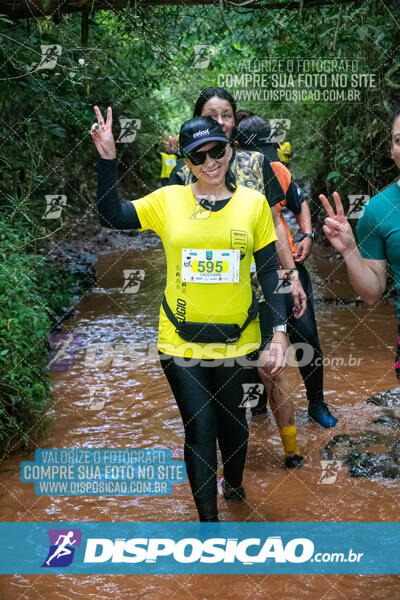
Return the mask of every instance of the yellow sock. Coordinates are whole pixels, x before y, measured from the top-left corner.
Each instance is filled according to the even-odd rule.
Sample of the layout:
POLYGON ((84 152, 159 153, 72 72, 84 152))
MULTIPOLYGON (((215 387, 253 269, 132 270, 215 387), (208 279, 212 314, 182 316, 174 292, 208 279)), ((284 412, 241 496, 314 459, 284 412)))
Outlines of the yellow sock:
POLYGON ((293 454, 300 454, 297 444, 296 427, 295 425, 291 426, 283 427, 278 427, 278 428, 285 452, 286 455, 293 454))

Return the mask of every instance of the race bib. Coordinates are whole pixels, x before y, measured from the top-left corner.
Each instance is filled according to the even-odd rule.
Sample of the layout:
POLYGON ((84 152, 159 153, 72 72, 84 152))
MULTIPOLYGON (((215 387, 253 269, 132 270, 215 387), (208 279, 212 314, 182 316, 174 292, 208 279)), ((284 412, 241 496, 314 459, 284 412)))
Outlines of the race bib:
POLYGON ((182 267, 181 272, 182 282, 211 283, 239 283, 240 258, 240 250, 206 250, 188 249, 182 248, 182 267))

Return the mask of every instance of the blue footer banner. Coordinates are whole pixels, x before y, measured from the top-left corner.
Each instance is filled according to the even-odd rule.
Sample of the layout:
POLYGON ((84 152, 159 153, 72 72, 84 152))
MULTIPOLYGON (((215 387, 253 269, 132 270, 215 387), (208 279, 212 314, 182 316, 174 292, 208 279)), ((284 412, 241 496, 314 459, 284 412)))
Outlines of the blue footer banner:
POLYGON ((71 523, 39 522, 4 523, 0 524, 0 574, 9 574, 208 574, 400 574, 400 562, 398 550, 400 542, 400 523, 297 523, 293 522, 231 523, 160 523, 138 522, 129 523, 75 522, 71 523))

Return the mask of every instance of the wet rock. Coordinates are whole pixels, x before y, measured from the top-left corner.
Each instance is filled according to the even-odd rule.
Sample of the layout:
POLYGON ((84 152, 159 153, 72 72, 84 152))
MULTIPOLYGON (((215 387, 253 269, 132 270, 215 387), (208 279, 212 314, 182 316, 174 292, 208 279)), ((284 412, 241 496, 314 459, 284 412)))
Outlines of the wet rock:
POLYGON ((124 249, 147 249, 161 244, 160 239, 154 232, 148 231, 139 233, 137 230, 117 230, 101 227, 96 218, 92 220, 72 219, 68 224, 69 234, 67 243, 62 240, 53 239, 45 249, 46 255, 58 255, 60 247, 63 253, 65 248, 68 248, 68 244, 78 251, 97 254, 112 252, 124 249))
MULTIPOLYGON (((400 442, 397 434, 384 434, 379 431, 367 430, 366 431, 334 436, 321 452, 323 458, 327 460, 339 460, 348 466, 349 474, 354 477, 400 479, 400 442)), ((397 422, 400 421, 391 411, 386 411, 390 414, 381 415, 375 422, 382 424, 382 419, 389 419, 391 424, 395 418, 396 428, 400 426, 397 422)))
POLYGON ((322 299, 324 303, 336 306, 357 306, 362 303, 361 299, 357 298, 335 298, 323 296, 322 299))
POLYGON ((58 269, 70 274, 74 277, 74 285, 70 293, 80 295, 83 291, 96 284, 95 270, 94 265, 97 261, 97 256, 87 252, 81 252, 68 244, 60 248, 58 254, 51 257, 48 261, 56 263, 58 269))
POLYGON ((375 404, 380 406, 384 406, 391 407, 400 406, 400 386, 398 386, 391 390, 384 391, 379 393, 374 396, 367 398, 367 403, 375 404))
POLYGON ((400 443, 398 444, 392 448, 391 455, 396 462, 400 464, 400 443))
POLYGON ((351 440, 349 435, 343 434, 341 435, 336 435, 325 447, 321 452, 323 458, 327 460, 344 460, 349 452, 349 448, 355 447, 355 442, 351 440))
POLYGON ((351 453, 345 461, 349 468, 349 474, 354 477, 359 477, 374 478, 379 477, 393 479, 400 479, 400 464, 396 462, 390 454, 383 454, 379 455, 368 452, 361 453, 351 453))
POLYGON ((98 261, 96 255, 78 248, 72 243, 64 242, 55 248, 47 257, 48 264, 53 265, 57 271, 72 276, 73 282, 68 291, 70 295, 69 306, 65 306, 61 310, 60 318, 56 319, 53 324, 53 331, 61 330, 61 321, 72 316, 78 299, 85 291, 93 287, 96 283, 95 263, 98 261))
POLYGON ((374 424, 381 424, 394 428, 399 428, 400 430, 400 418, 396 416, 392 410, 385 410, 381 415, 372 422, 374 424))

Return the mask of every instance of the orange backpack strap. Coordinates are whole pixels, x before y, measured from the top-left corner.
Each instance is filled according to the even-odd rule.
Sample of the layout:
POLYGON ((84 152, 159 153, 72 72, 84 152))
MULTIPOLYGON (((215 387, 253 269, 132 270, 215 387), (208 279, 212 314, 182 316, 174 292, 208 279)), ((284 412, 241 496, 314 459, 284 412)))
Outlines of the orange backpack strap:
POLYGON ((287 191, 291 182, 291 174, 287 167, 279 161, 274 161, 270 163, 270 164, 285 194, 287 191))
MULTIPOLYGON (((270 162, 272 169, 273 169, 284 192, 286 194, 287 191, 291 182, 291 174, 285 165, 278 161, 270 162)), ((276 205, 277 210, 287 233, 291 250, 293 254, 297 252, 297 249, 292 236, 288 227, 284 216, 282 213, 282 206, 286 206, 286 199, 276 205)))

